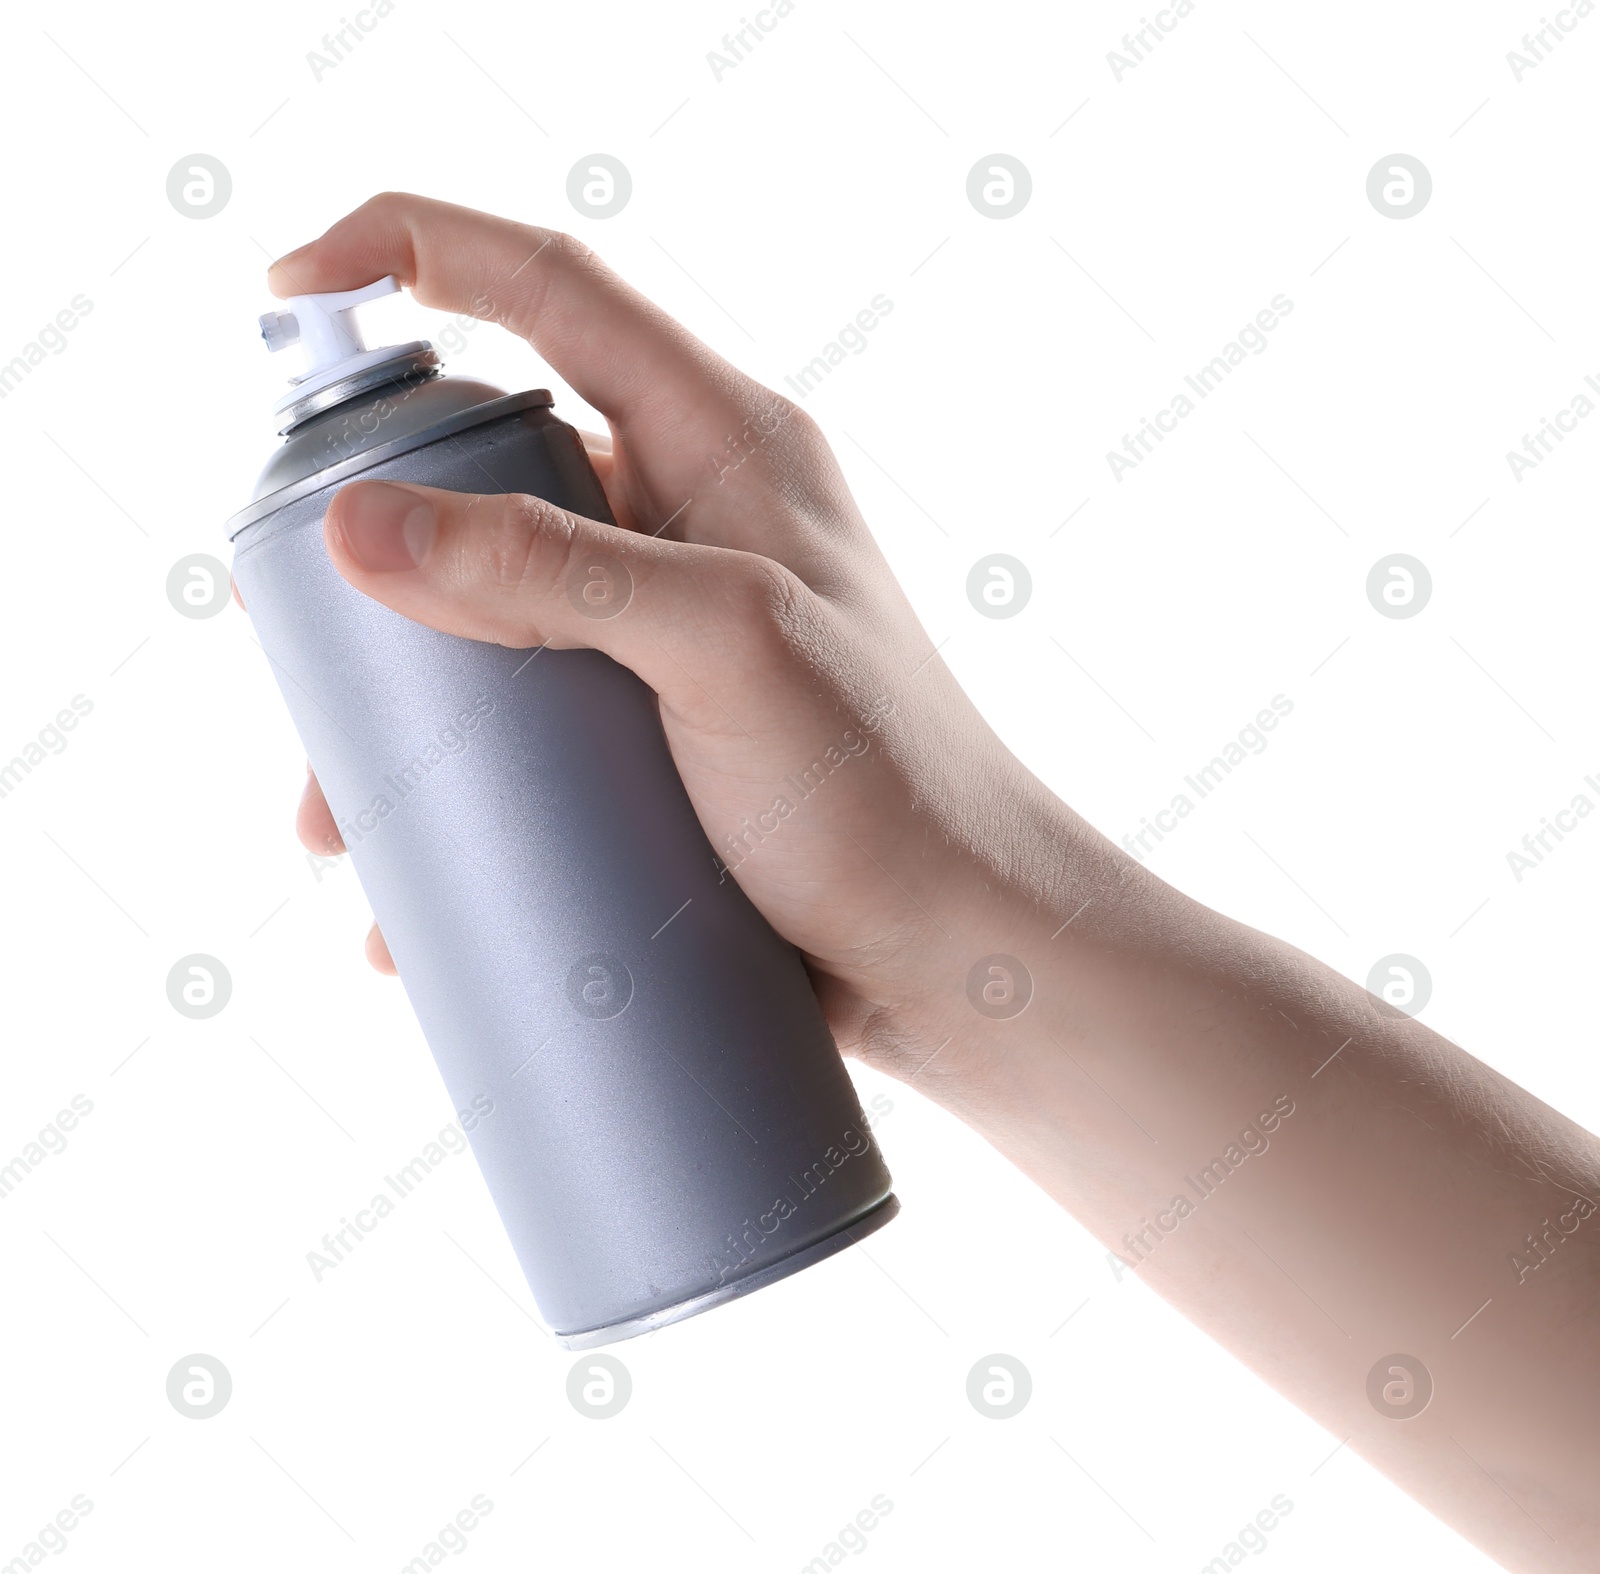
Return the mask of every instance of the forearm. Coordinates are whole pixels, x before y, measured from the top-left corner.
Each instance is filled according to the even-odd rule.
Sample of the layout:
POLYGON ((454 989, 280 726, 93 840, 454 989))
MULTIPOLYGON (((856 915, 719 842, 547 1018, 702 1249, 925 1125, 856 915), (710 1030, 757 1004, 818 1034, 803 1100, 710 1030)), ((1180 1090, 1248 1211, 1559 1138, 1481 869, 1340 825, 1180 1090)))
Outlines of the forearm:
POLYGON ((1063 1204, 1139 1277, 1427 1506, 1513 1569, 1592 1569, 1600 1530, 1594 1483, 1600 1368, 1600 1141, 1481 1063, 1294 948, 1212 913, 1162 884, 1070 817, 1062 817, 1052 846, 1026 869, 1013 856, 1004 875, 972 863, 938 881, 922 991, 881 1020, 877 1061, 962 1117, 1063 1204), (1421 1360, 1435 1389, 1425 1410, 1405 1420, 1368 1399, 1368 1373, 1391 1353, 1421 1360), (1023 962, 1033 993, 1020 1013, 983 1015, 968 991, 971 963, 999 952, 1023 962))

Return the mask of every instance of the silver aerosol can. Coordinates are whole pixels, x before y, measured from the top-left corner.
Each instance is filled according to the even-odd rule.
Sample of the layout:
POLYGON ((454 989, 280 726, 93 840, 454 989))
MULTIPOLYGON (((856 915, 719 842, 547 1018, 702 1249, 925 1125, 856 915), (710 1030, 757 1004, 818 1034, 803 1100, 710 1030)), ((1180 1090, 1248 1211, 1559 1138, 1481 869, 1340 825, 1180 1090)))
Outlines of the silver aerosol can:
MULTIPOLYGON (((353 319, 358 303, 399 290, 392 276, 355 291, 298 297, 261 321, 269 349, 302 344, 310 365, 276 408, 282 437, 246 507, 229 521, 234 576, 257 632, 544 1319, 567 1348, 588 1348, 655 1329, 782 1278, 861 1239, 898 1211, 890 1180, 797 952, 777 936, 715 857, 670 757, 653 692, 632 673, 596 650, 509 649, 440 633, 401 616, 348 585, 327 557, 321 520, 336 489, 359 476, 479 493, 532 493, 577 514, 615 524, 577 432, 553 415, 548 391, 509 394, 477 380, 447 377, 425 341, 367 351, 353 319)), ((602 564, 570 591, 603 615, 618 585, 602 564)))

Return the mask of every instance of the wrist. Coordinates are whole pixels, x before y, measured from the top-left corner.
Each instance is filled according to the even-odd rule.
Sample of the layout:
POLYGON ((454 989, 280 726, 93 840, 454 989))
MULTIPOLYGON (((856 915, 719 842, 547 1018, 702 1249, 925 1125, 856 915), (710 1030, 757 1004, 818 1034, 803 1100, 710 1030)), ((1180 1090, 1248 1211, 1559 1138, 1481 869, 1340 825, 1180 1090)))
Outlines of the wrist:
POLYGON ((1135 941, 1141 916, 1170 889, 1108 841, 1028 775, 1023 786, 1007 794, 1007 812, 980 821, 981 836, 940 838, 945 854, 932 881, 922 865, 925 920, 892 964, 858 986, 849 1030, 853 1049, 863 1060, 967 1117, 975 1100, 997 1099, 1027 1063, 1076 1041, 1108 952, 1135 941))

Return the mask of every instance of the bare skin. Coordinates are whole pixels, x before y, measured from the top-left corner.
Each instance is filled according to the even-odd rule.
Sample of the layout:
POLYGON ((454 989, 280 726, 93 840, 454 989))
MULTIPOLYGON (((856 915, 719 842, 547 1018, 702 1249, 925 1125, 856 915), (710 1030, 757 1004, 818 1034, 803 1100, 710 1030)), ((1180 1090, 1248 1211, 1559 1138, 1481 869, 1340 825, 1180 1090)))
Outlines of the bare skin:
MULTIPOLYGON (((1432 1511, 1510 1569, 1575 1574, 1600 1564, 1600 1140, 1462 1051, 1298 950, 1211 911, 1160 881, 1082 821, 1005 751, 939 658, 875 545, 813 420, 715 355, 568 237, 412 196, 378 196, 270 271, 278 295, 351 288, 392 272, 427 306, 491 319, 524 337, 608 421, 609 435, 585 438, 622 531, 524 497, 470 496, 360 481, 338 493, 324 523, 329 556, 352 585, 410 618, 454 634, 516 647, 594 645, 655 688, 672 754, 716 849, 772 804, 781 780, 889 702, 868 750, 736 864, 736 878, 780 932, 801 948, 841 1048, 937 1100, 984 1135, 1183 1313, 1432 1511), (581 617, 565 596, 566 570, 597 552, 626 564, 633 600, 609 621, 581 617), (1004 1020, 979 1013, 968 995, 973 965, 998 954, 1021 960, 1033 983, 1025 1010, 1004 1020), (1388 1356, 1410 1356, 1431 1376, 1432 1398, 1418 1415, 1400 1418, 1420 1380, 1389 1369, 1388 1356)), ((340 849, 332 816, 313 777, 299 811, 299 835, 317 853, 340 849)), ((394 968, 375 928, 367 955, 383 971, 394 968)))

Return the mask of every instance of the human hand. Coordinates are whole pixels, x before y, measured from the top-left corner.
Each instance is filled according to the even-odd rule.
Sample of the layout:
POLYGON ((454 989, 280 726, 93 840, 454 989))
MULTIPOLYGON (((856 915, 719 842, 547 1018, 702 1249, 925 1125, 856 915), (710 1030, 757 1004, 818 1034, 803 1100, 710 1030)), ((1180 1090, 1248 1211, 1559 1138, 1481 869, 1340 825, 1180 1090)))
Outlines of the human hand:
MULTIPOLYGON (((803 410, 726 363, 570 237, 410 195, 384 194, 272 266, 268 283, 277 295, 346 289, 394 273, 425 306, 492 319, 522 336, 607 420, 609 434, 584 439, 621 530, 525 496, 466 496, 418 486, 356 481, 338 492, 324 523, 329 556, 353 586, 406 616, 448 633, 516 648, 593 646, 630 668, 657 692, 669 747, 714 850, 776 928, 803 951, 839 1044, 904 1074, 927 1059, 974 956, 1007 948, 984 927, 1049 905, 1067 840, 1104 860, 1106 844, 1082 826, 1000 745, 945 667, 878 550, 821 431, 803 410), (599 556, 624 565, 632 597, 613 618, 587 618, 567 598, 568 572, 599 556)), ((318 853, 340 847, 334 820, 313 777, 298 815, 301 838, 318 853)), ((394 971, 377 930, 367 945, 375 966, 394 971)))

